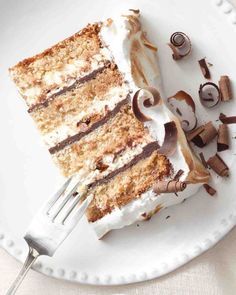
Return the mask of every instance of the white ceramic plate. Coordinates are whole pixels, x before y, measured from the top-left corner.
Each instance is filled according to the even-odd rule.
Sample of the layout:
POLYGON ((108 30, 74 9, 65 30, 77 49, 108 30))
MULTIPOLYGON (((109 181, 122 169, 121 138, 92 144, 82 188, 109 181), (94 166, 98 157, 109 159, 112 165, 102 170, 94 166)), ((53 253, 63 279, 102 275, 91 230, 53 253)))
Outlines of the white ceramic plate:
MULTIPOLYGON (((26 254, 27 249, 22 236, 28 224, 42 202, 57 188, 61 181, 58 171, 53 165, 48 152, 41 142, 39 135, 26 111, 24 103, 17 93, 8 76, 7 68, 23 58, 33 55, 75 32, 88 23, 108 17, 115 13, 123 12, 125 8, 140 8, 145 19, 144 24, 150 34, 151 39, 158 44, 166 94, 170 95, 181 89, 190 93, 197 99, 197 91, 200 84, 204 81, 196 60, 205 56, 214 65, 211 69, 213 80, 217 82, 221 74, 227 74, 235 79, 236 58, 236 13, 230 4, 225 1, 186 0, 132 1, 94 1, 90 0, 82 1, 63 0, 59 1, 17 1, 0 1, 0 65, 1 102, 0 113, 0 133, 1 137, 0 154, 0 245, 16 258, 22 261, 26 254), (171 33, 178 30, 183 31, 191 37, 193 45, 192 55, 184 60, 177 63, 172 60, 170 51, 166 44, 171 33)), ((94 233, 84 219, 52 259, 44 257, 34 266, 39 272, 55 277, 90 284, 121 284, 141 281, 157 277, 175 269, 214 245, 234 226, 236 219, 236 202, 235 193, 236 183, 235 158, 236 146, 235 139, 232 139, 231 150, 222 154, 226 162, 231 168, 231 177, 225 181, 214 176, 214 186, 218 191, 217 196, 212 198, 202 190, 195 196, 180 205, 164 210, 149 221, 137 224, 111 233, 102 241, 97 240, 94 233)), ((211 118, 215 120, 220 110, 219 109, 209 111, 198 108, 198 112, 205 121, 211 118)), ((227 114, 236 114, 236 101, 221 106, 221 110, 227 114)), ((214 154, 215 142, 208 147, 208 155, 214 154)), ((230 126, 231 136, 236 136, 236 128, 230 126)))

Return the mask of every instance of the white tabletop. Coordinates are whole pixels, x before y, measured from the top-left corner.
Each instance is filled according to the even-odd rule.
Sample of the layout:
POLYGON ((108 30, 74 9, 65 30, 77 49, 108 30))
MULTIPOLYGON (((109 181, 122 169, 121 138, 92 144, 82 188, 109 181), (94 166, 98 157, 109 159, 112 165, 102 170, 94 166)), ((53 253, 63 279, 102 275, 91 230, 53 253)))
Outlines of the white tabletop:
MULTIPOLYGON (((234 229, 221 241, 213 248, 208 251, 204 254, 172 273, 163 277, 143 283, 114 287, 99 287, 74 284, 53 279, 32 271, 30 271, 17 294, 22 295, 60 295, 64 294, 69 295, 95 295, 100 294, 104 295, 108 294, 113 295, 117 294, 134 295, 152 294, 171 295, 179 294, 184 295, 230 295, 236 294, 236 257, 235 253, 236 229, 234 229)), ((13 258, 0 248, 0 294, 4 294, 12 281, 14 280, 20 269, 21 265, 13 258)), ((231 1, 236 5, 236 0, 231 1)))

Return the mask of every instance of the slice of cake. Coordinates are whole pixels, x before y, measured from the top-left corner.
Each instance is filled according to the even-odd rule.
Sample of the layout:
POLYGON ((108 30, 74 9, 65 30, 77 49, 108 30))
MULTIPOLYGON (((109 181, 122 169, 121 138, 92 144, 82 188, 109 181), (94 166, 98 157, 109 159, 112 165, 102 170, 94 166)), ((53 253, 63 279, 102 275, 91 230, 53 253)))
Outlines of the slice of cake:
POLYGON ((84 29, 40 54, 22 61, 10 69, 11 76, 28 107, 28 111, 34 120, 51 154, 54 161, 66 177, 74 175, 87 185, 89 193, 95 197, 87 211, 88 222, 92 224, 99 238, 112 229, 120 228, 141 219, 146 219, 156 212, 168 206, 179 203, 196 192, 200 185, 208 181, 209 174, 190 150, 178 119, 168 110, 163 101, 164 96, 161 83, 161 78, 156 59, 156 47, 148 41, 145 34, 142 30, 138 10, 132 10, 116 19, 110 19, 105 22, 89 25, 84 29), (144 88, 142 97, 137 99, 137 94, 140 88, 144 88), (144 106, 139 107, 139 99, 144 100, 144 106))

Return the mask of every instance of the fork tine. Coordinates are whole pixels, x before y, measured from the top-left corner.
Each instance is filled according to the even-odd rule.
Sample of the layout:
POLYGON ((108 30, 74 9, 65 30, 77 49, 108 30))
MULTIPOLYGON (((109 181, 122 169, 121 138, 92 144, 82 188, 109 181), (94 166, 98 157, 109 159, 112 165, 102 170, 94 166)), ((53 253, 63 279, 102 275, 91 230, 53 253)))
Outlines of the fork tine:
POLYGON ((87 193, 87 189, 85 189, 83 190, 80 192, 79 192, 78 196, 76 196, 72 203, 72 205, 71 203, 68 209, 67 207, 67 210, 65 212, 65 216, 62 221, 63 225, 65 221, 74 209, 79 203, 79 202, 83 196, 84 197, 87 193))
POLYGON ((66 190, 70 183, 72 179, 72 175, 71 177, 66 180, 66 181, 62 186, 56 193, 49 201, 47 204, 47 214, 53 206, 57 201, 63 194, 66 190))
POLYGON ((67 198, 64 198, 62 202, 57 209, 57 212, 56 210, 55 214, 52 215, 53 219, 53 221, 54 221, 56 217, 57 217, 64 207, 68 202, 72 196, 76 191, 76 188, 77 190, 79 183, 80 185, 80 181, 79 181, 75 183, 77 184, 75 185, 74 185, 72 189, 70 191, 66 197, 67 198))
POLYGON ((74 210, 78 204, 78 202, 75 204, 74 205, 68 213, 66 217, 62 220, 63 224, 66 224, 67 222, 73 225, 77 223, 79 223, 78 222, 84 214, 86 210, 91 202, 93 198, 93 195, 88 195, 85 200, 79 205, 77 210, 74 210), (71 213, 74 211, 74 214, 71 213))

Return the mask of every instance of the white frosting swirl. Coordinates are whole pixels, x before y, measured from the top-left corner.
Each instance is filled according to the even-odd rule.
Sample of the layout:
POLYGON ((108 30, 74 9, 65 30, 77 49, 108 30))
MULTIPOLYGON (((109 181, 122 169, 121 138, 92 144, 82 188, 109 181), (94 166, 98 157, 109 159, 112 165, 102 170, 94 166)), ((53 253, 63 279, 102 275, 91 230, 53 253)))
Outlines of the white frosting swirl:
MULTIPOLYGON (((131 88, 134 92, 140 88, 147 85, 156 87, 160 93, 162 99, 165 97, 162 85, 161 77, 156 58, 156 55, 153 49, 145 45, 143 41, 143 35, 137 13, 133 12, 129 13, 109 21, 103 25, 101 32, 101 37, 112 53, 115 61, 118 66, 119 70, 123 73, 131 88), (135 73, 136 69, 142 72, 135 73), (135 69, 133 65, 140 67, 135 69)), ((98 237, 101 238, 104 234, 113 229, 117 229, 133 223, 138 220, 143 219, 142 214, 153 211, 157 207, 165 208, 172 205, 180 203, 186 198, 195 194, 201 185, 201 183, 189 184, 185 191, 178 193, 178 197, 172 193, 157 195, 150 190, 142 194, 140 198, 132 201, 127 205, 122 207, 121 209, 117 208, 102 218, 92 223, 98 237)), ((179 131, 179 139, 182 135, 181 145, 179 140, 177 149, 174 155, 169 158, 173 166, 175 174, 181 168, 184 172, 180 179, 182 181, 186 180, 191 171, 189 166, 185 159, 183 149, 187 152, 190 158, 196 161, 186 143, 183 133, 177 120, 163 102, 161 105, 148 109, 143 109, 144 112, 154 120, 150 122, 145 123, 149 129, 152 136, 161 144, 164 138, 164 124, 169 121, 176 120, 179 131)), ((205 179, 207 178, 205 173, 205 179)))

